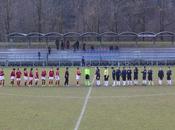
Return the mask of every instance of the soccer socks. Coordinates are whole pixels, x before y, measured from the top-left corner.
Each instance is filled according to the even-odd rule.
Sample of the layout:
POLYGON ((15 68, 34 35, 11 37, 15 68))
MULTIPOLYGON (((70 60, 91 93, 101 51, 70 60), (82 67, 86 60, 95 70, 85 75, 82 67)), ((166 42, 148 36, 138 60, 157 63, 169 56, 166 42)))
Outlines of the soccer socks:
POLYGON ((160 84, 158 85, 162 85, 162 80, 159 79, 158 83, 160 84))
POLYGON ((172 81, 170 80, 167 81, 169 86, 173 85, 172 84, 172 81))
POLYGON ((107 87, 109 83, 108 81, 104 81, 104 86, 107 87))
POLYGON ((100 86, 100 80, 97 80, 96 82, 96 86, 100 86))
POLYGON ((126 81, 123 81, 123 86, 126 86, 126 81))
POLYGON ((113 85, 111 86, 115 86, 116 84, 115 80, 114 82, 113 80, 113 85))

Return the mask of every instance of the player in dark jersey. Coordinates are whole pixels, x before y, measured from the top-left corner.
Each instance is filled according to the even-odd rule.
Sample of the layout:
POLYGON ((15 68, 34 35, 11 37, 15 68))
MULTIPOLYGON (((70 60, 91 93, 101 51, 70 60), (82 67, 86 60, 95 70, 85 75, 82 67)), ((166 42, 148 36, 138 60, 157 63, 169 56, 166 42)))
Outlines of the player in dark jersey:
POLYGON ((121 71, 119 66, 118 69, 116 71, 116 85, 119 86, 121 85, 120 79, 121 75, 121 71))
POLYGON ((172 71, 170 67, 169 66, 166 74, 167 74, 167 83, 170 87, 172 85, 172 81, 171 77, 172 75, 172 71))
POLYGON ((113 66, 112 68, 112 76, 113 82, 112 86, 115 86, 116 84, 116 80, 115 82, 116 78, 116 72, 113 66))
POLYGON ((134 70, 134 85, 138 85, 138 67, 135 67, 134 70))
POLYGON ((15 69, 14 67, 13 70, 12 69, 10 76, 12 88, 14 86, 16 74, 15 69))
POLYGON ((164 78, 164 72, 160 66, 158 73, 158 79, 159 77, 158 82, 159 83, 157 84, 162 85, 162 82, 164 78))
POLYGON ((96 70, 96 74, 95 72, 96 78, 96 86, 100 86, 100 70, 97 66, 96 70))
POLYGON ((143 85, 147 85, 147 71, 145 65, 144 68, 142 72, 141 71, 142 75, 142 83, 143 85))
POLYGON ((130 67, 129 67, 127 71, 127 85, 131 85, 132 87, 132 71, 130 67))
POLYGON ((64 87, 65 86, 69 86, 69 73, 68 68, 67 66, 65 73, 64 77, 65 77, 64 87))
POLYGON ((127 72, 124 66, 121 74, 122 76, 123 87, 124 86, 126 86, 126 84, 127 72))
POLYGON ((149 67, 148 74, 148 85, 154 85, 153 78, 153 70, 150 68, 149 67))

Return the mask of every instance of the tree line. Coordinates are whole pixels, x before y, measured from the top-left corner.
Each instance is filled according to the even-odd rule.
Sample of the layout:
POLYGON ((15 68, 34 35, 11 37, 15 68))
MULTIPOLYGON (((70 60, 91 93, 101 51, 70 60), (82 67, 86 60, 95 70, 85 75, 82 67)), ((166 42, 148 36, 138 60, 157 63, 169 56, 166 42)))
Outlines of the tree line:
POLYGON ((153 32, 166 31, 170 31, 174 32, 175 24, 175 0, 0 0, 0 41, 7 41, 6 35, 12 32, 22 32, 26 33, 33 32, 39 32, 43 33, 52 32, 58 32, 63 33, 72 31, 75 32, 97 32, 99 33, 109 31, 115 32, 132 31, 137 33, 142 32, 148 31, 153 32))

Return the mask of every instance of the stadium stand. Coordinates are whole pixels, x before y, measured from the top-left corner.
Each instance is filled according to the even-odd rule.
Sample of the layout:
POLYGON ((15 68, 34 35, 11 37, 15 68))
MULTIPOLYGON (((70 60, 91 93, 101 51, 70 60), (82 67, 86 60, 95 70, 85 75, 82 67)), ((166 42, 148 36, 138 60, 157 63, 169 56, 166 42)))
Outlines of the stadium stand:
POLYGON ((0 49, 0 61, 1 65, 24 65, 28 64, 49 65, 66 65, 80 65, 83 56, 87 64, 96 64, 101 65, 108 64, 106 65, 117 64, 133 64, 135 63, 140 64, 144 63, 155 64, 163 63, 161 64, 167 64, 175 59, 175 51, 174 44, 174 40, 175 34, 171 32, 158 32, 160 33, 146 32, 137 33, 131 32, 123 32, 118 34, 113 32, 106 32, 101 34, 94 32, 79 33, 75 32, 70 32, 62 34, 56 32, 52 32, 45 34, 35 32, 27 34, 21 33, 12 33, 8 35, 8 44, 16 44, 16 47, 6 47, 6 49, 0 49), (126 45, 124 48, 116 46, 125 41, 127 41, 127 44, 135 42, 137 46, 139 41, 149 41, 151 47, 139 47, 131 45, 132 47, 126 45), (168 45, 162 48, 157 47, 153 47, 155 43, 159 43, 159 41, 167 42, 173 46, 169 47, 168 45), (38 46, 32 47, 34 43, 38 46), (117 43, 115 47, 113 43, 117 43), (88 42, 92 43, 89 46, 88 42), (20 47, 21 43, 24 46, 20 47), (83 48, 86 46, 88 48, 83 48), (98 47, 93 47, 97 45, 98 47), (92 50, 91 48, 96 48, 92 50))

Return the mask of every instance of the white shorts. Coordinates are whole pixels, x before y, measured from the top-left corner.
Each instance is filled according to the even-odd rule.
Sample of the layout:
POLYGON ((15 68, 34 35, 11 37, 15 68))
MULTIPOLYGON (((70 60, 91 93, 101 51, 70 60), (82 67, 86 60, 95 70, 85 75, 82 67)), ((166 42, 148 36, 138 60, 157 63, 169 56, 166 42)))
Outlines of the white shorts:
POLYGON ((58 81, 60 80, 60 77, 59 76, 55 76, 55 80, 58 81))
POLYGON ((28 79, 28 77, 24 76, 24 80, 27 81, 28 79))
POLYGON ((80 80, 80 75, 76 75, 76 80, 80 80))
POLYGON ((35 81, 39 81, 39 79, 37 78, 35 78, 35 81))
POLYGON ((29 77, 29 80, 32 81, 33 79, 33 77, 29 77))
POLYGON ((46 80, 46 77, 41 77, 42 80, 46 80))
POLYGON ((15 80, 20 81, 21 81, 21 78, 18 78, 15 80))
POLYGON ((54 80, 54 77, 49 77, 49 80, 54 80))
POLYGON ((4 76, 0 76, 0 80, 4 80, 4 76))
POLYGON ((13 76, 12 75, 10 79, 13 80, 16 78, 13 76))

